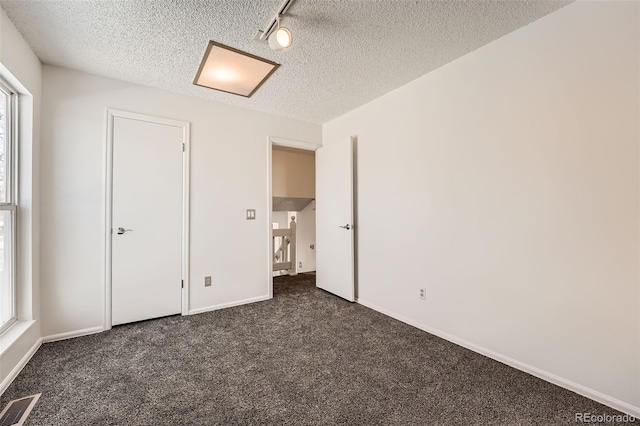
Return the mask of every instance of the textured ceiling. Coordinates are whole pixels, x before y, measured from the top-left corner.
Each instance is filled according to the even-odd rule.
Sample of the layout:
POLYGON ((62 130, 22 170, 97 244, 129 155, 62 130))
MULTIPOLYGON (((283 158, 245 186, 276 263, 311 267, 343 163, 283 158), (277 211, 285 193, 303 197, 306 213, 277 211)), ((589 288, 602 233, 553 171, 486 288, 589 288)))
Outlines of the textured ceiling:
POLYGON ((266 27, 283 0, 180 0, 24 1, 0 1, 2 7, 43 62, 95 74, 317 123, 324 123, 384 94, 479 47, 566 5, 566 1, 518 0, 483 1, 375 0, 296 0, 282 23, 293 32, 294 42, 290 49, 278 52, 270 50, 268 45, 252 40, 256 30, 266 27), (193 81, 209 39, 283 64, 273 76, 249 99, 194 86, 193 81))

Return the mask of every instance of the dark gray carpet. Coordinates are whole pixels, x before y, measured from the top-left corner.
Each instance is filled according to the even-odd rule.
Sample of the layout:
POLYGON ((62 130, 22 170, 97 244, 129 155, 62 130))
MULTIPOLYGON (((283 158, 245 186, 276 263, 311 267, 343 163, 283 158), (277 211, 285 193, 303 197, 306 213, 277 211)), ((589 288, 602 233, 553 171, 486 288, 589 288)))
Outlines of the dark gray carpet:
POLYGON ((349 303, 315 288, 315 275, 276 278, 273 300, 187 317, 178 316, 121 326, 104 333, 43 345, 0 400, 2 408, 11 399, 42 392, 42 396, 28 420, 28 425, 201 425, 226 424, 483 425, 575 424, 574 412, 616 413, 609 408, 433 336, 357 304, 349 303))

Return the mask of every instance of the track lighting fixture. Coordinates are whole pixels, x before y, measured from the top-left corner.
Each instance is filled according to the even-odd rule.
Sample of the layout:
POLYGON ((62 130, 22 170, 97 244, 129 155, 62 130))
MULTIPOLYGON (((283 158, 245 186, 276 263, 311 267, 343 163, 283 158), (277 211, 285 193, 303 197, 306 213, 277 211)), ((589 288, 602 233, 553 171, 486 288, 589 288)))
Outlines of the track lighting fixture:
POLYGON ((277 27, 271 34, 268 39, 268 42, 271 49, 276 51, 280 50, 285 49, 291 46, 293 38, 291 33, 289 29, 285 27, 280 25, 281 16, 277 16, 277 27))
POLYGON ((265 30, 258 30, 254 37, 255 41, 268 42, 271 49, 277 51, 289 48, 292 44, 293 38, 291 31, 287 28, 281 25, 281 20, 288 9, 293 4, 294 0, 285 0, 283 4, 282 4, 274 18, 269 23, 265 30))

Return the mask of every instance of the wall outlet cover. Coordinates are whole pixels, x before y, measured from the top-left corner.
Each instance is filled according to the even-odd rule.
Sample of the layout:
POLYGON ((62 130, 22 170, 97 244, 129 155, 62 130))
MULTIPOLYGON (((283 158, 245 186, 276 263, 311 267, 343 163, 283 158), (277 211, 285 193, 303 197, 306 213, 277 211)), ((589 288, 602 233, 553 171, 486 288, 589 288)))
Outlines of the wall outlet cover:
POLYGON ((207 287, 212 285, 212 277, 210 276, 206 276, 205 279, 205 284, 204 282, 205 287, 207 287))

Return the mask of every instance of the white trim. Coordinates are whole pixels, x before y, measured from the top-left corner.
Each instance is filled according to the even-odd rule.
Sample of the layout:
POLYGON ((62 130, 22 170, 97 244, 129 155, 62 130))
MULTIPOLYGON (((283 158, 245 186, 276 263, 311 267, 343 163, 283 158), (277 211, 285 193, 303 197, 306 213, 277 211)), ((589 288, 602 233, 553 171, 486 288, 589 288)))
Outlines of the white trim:
POLYGON ((267 186, 267 214, 265 215, 267 218, 267 241, 268 245, 267 256, 267 269, 268 273, 267 286, 267 293, 269 298, 273 298, 273 261, 274 255, 273 250, 272 221, 272 212, 273 208, 272 197, 272 151, 273 145, 272 138, 268 137, 267 140, 268 143, 267 148, 267 180, 266 178, 267 186))
POLYGON ((272 212, 273 208, 272 201, 272 151, 273 145, 283 146, 316 152, 322 146, 315 144, 283 138, 269 136, 267 139, 267 199, 268 210, 266 215, 267 221, 267 230, 268 252, 267 263, 268 277, 267 284, 268 298, 273 298, 273 248, 272 225, 272 212))
POLYGON ((151 123, 162 124, 175 127, 183 128, 188 127, 188 122, 181 121, 160 117, 137 113, 130 112, 116 109, 108 108, 107 112, 114 117, 124 118, 151 123))
POLYGON ((30 360, 40 347, 42 343, 42 339, 40 337, 34 344, 7 376, 0 384, 0 395, 2 395, 30 360))
POLYGON ((231 302, 201 308, 197 308, 190 311, 188 315, 193 315, 208 312, 222 309, 232 307, 258 302, 265 301, 271 299, 271 295, 267 294, 267 295, 231 302))
POLYGON ((104 145, 105 149, 104 156, 105 154, 103 187, 105 188, 104 197, 104 222, 103 220, 104 253, 103 274, 104 278, 103 285, 104 308, 103 315, 103 329, 107 330, 111 329, 112 323, 112 292, 111 288, 112 278, 112 196, 113 133, 114 119, 114 115, 107 109, 107 132, 104 145))
POLYGON ((190 198, 190 123, 170 119, 107 108, 106 136, 104 146, 104 172, 103 185, 104 189, 103 242, 104 251, 103 274, 103 295, 104 299, 103 324, 102 331, 110 330, 112 325, 112 215, 112 207, 113 151, 113 132, 114 120, 117 117, 183 128, 183 168, 182 231, 181 252, 182 260, 181 264, 183 285, 181 299, 181 315, 189 315, 189 263, 190 198))
POLYGON ((357 299, 356 302, 364 306, 446 340, 492 359, 561 387, 625 413, 636 418, 640 418, 640 408, 601 393, 592 389, 538 368, 514 359, 452 335, 422 324, 406 317, 361 299, 357 299))
POLYGON ((182 224, 182 278, 183 282, 181 315, 189 315, 190 297, 190 142, 190 123, 186 122, 183 128, 183 142, 184 146, 183 155, 183 177, 182 224))
POLYGON ((79 337, 85 336, 98 333, 104 331, 102 326, 95 327, 78 330, 62 333, 46 336, 42 336, 42 343, 47 343, 79 337))
POLYGON ((27 321, 16 321, 12 323, 11 327, 7 328, 0 337, 0 356, 9 351, 36 322, 35 320, 31 320, 27 321))
POLYGON ((355 203, 354 199, 355 189, 354 185, 355 161, 354 149, 357 136, 352 135, 349 140, 350 145, 349 150, 349 167, 350 175, 348 184, 350 203, 350 222, 353 230, 350 232, 351 238, 351 248, 350 253, 351 259, 351 269, 350 280, 351 278, 350 298, 345 300, 352 302, 356 302, 356 279, 355 274, 356 264, 355 253, 356 247, 355 232, 357 225, 355 222, 355 203))
POLYGON ((5 261, 9 255, 8 269, 9 290, 11 317, 8 321, 0 326, 0 336, 15 325, 21 317, 18 306, 18 296, 19 288, 17 271, 19 254, 18 241, 18 191, 19 163, 18 152, 20 147, 19 140, 20 115, 19 92, 0 74, 0 90, 6 95, 6 127, 5 132, 6 154, 8 170, 7 176, 6 199, 3 203, 2 210, 9 211, 11 225, 10 230, 10 248, 4 250, 5 261))

